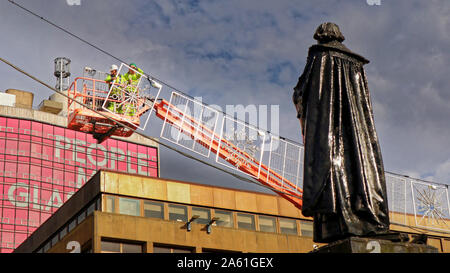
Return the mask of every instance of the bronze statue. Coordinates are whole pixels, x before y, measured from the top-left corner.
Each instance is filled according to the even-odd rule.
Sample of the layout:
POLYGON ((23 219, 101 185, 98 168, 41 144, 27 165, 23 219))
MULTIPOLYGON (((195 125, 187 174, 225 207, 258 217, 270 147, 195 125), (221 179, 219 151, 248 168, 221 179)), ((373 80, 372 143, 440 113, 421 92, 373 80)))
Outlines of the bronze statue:
POLYGON ((293 99, 300 120, 305 149, 304 160, 303 204, 302 215, 314 217, 314 242, 329 242, 352 236, 367 236, 387 234, 389 230, 389 219, 385 177, 381 153, 374 122, 372 106, 365 72, 362 66, 370 62, 363 57, 352 52, 342 44, 344 37, 335 23, 323 23, 317 29, 313 37, 319 42, 309 48, 306 66, 294 90, 293 99))

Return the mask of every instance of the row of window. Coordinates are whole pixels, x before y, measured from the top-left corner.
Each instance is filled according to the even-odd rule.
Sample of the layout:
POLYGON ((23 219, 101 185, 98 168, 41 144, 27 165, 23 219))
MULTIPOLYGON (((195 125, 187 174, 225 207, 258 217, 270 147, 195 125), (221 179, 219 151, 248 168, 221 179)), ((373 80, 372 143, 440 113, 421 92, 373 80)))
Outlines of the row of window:
POLYGON ((44 253, 46 252, 57 243, 82 222, 92 213, 96 210, 101 210, 101 199, 97 198, 88 205, 85 209, 80 212, 69 221, 53 235, 50 239, 45 242, 41 248, 36 251, 38 253, 44 253))
MULTIPOLYGON (((50 183, 58 182, 60 184, 67 180, 74 180, 80 176, 84 176, 87 174, 94 174, 99 168, 91 168, 83 166, 73 165, 67 165, 64 167, 58 167, 57 164, 53 164, 29 163, 30 162, 23 163, 23 161, 9 162, 0 161, 0 177, 24 179, 28 179, 50 183)), ((147 161, 152 164, 138 164, 122 161, 124 162, 112 162, 102 168, 133 173, 137 173, 143 175, 155 177, 157 174, 157 163, 147 161)))
POLYGON ((148 148, 150 152, 144 153, 137 153, 139 154, 128 152, 127 154, 118 152, 107 151, 103 151, 99 149, 92 149, 91 153, 89 150, 77 151, 70 149, 61 148, 58 155, 54 155, 54 150, 57 146, 48 146, 46 151, 41 152, 42 146, 32 144, 31 148, 28 142, 28 147, 24 147, 24 149, 17 148, 17 145, 14 146, 8 143, 5 144, 7 148, 3 148, 5 143, 0 140, 0 154, 5 155, 7 160, 16 161, 18 156, 22 160, 30 161, 30 159, 35 159, 42 160, 43 163, 48 162, 47 165, 51 163, 68 164, 73 166, 77 166, 80 164, 94 168, 100 162, 107 160, 116 160, 120 162, 130 163, 145 166, 152 166, 152 164, 158 161, 158 159, 153 148, 148 148))
MULTIPOLYGON (((101 253, 145 253, 144 247, 144 243, 138 243, 124 242, 117 240, 113 240, 101 239, 101 253)), ((181 246, 173 246, 158 244, 153 244, 153 253, 193 253, 195 249, 193 247, 181 246)), ((233 251, 229 251, 215 250, 203 248, 201 253, 224 252, 235 252, 233 251)))
POLYGON ((194 216, 193 223, 205 225, 209 223, 213 218, 216 219, 214 225, 218 226, 267 232, 298 235, 312 237, 312 221, 299 220, 288 218, 254 214, 202 207, 192 206, 155 201, 109 195, 104 195, 104 204, 103 211, 108 212, 137 216, 141 216, 183 222, 188 222, 194 216))
POLYGON ((88 142, 75 138, 59 139, 36 137, 22 137, 25 135, 19 135, 21 138, 15 137, 10 134, 6 136, 0 132, 0 148, 3 153, 10 154, 10 150, 15 155, 34 153, 38 151, 46 151, 47 156, 53 156, 49 151, 56 149, 63 151, 82 153, 86 153, 87 150, 91 150, 97 152, 115 154, 118 156, 128 156, 138 158, 143 154, 151 156, 151 158, 156 160, 156 148, 132 143, 108 139, 105 144, 98 144, 95 142, 88 142), (127 154, 124 153, 125 150, 127 154))
MULTIPOLYGON (((95 210, 101 210, 107 212, 136 216, 141 216, 181 222, 187 222, 192 216, 196 216, 194 223, 207 225, 213 218, 217 220, 212 224, 216 226, 286 234, 300 235, 308 237, 312 236, 312 221, 299 220, 288 218, 237 212, 228 210, 214 209, 204 207, 190 206, 150 200, 146 200, 110 195, 103 195, 103 207, 99 198, 92 202, 82 211, 74 217, 65 225, 56 232, 37 252, 39 253, 46 252, 66 235, 70 232, 95 210)), ((119 243, 110 241, 102 241, 102 252, 130 252, 137 253, 142 251, 142 244, 119 243)), ((181 249, 175 249, 162 246, 154 247, 154 252, 168 253, 185 252, 191 252, 191 250, 181 249)))

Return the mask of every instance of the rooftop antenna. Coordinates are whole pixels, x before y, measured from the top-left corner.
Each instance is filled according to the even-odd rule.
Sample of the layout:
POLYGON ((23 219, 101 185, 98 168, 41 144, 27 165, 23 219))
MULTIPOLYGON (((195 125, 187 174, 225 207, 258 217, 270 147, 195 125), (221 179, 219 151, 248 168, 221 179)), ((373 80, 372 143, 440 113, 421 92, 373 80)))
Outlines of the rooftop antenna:
MULTIPOLYGON (((62 92, 66 94, 69 87, 70 77, 71 73, 70 72, 70 66, 71 60, 65 57, 57 57, 54 61, 54 74, 57 79, 55 88, 62 92)), ((61 95, 54 93, 49 99, 63 103, 63 109, 59 115, 67 116, 67 99, 61 95)))
POLYGON ((57 82, 55 88, 60 90, 61 91, 67 91, 67 90, 69 86, 70 68, 70 64, 71 60, 65 57, 59 57, 54 60, 55 70, 54 74, 57 79, 57 82))

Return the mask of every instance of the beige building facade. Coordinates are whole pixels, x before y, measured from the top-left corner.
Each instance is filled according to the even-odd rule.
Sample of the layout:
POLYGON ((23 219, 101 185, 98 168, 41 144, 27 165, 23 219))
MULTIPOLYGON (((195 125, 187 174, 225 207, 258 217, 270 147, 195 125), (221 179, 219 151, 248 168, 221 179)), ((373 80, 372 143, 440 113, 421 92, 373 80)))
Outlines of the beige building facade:
MULTIPOLYGON (((21 245, 17 248, 15 252, 62 253, 75 251, 93 253, 109 252, 180 253, 230 252, 245 253, 305 253, 313 250, 315 245, 312 239, 312 219, 302 216, 301 212, 286 200, 275 195, 209 186, 186 182, 162 179, 101 170, 21 245)), ((428 236, 428 244, 436 247, 441 252, 450 252, 450 237, 430 232, 428 236)), ((401 231, 409 234, 411 238, 419 233, 407 227, 391 226, 392 230, 401 231)))

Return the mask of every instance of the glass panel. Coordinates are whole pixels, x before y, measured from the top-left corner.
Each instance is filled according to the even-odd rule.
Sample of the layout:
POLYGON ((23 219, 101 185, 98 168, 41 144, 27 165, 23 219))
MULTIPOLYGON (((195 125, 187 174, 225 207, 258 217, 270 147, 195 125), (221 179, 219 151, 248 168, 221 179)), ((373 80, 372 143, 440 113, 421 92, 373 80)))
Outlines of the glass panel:
POLYGON ((120 253, 120 243, 104 241, 101 241, 101 252, 104 253, 120 253))
POLYGON ((148 201, 144 201, 144 216, 147 217, 164 219, 164 204, 157 202, 148 201))
POLYGON ((14 241, 15 246, 13 247, 17 248, 22 242, 24 242, 27 237, 28 237, 26 233, 15 233, 15 243, 14 241))
POLYGON ((313 223, 310 221, 300 221, 301 226, 301 235, 307 237, 313 237, 313 223))
MULTIPOLYGON (((23 156, 22 159, 26 160, 28 159, 24 158, 30 156, 31 144, 30 142, 25 142, 23 139, 20 143, 19 141, 19 146, 18 155, 23 156)), ((2 144, 4 144, 3 142, 2 144)))
POLYGON ((51 243, 52 246, 56 245, 56 243, 60 240, 58 238, 58 234, 57 234, 52 238, 51 243))
POLYGON ((237 213, 237 216, 238 228, 248 229, 253 230, 255 230, 255 220, 254 215, 247 214, 237 213))
POLYGON ((114 213, 115 211, 115 197, 113 196, 105 196, 105 212, 109 212, 114 213))
POLYGON ((98 199, 97 197, 95 209, 101 211, 102 210, 101 207, 101 198, 99 197, 98 199))
POLYGON ((142 245, 138 244, 131 244, 123 243, 122 246, 122 253, 142 253, 142 245))
POLYGON ((140 216, 140 200, 127 198, 119 197, 119 213, 122 214, 137 216, 140 216))
POLYGON ((211 218, 211 213, 210 209, 205 208, 193 207, 192 208, 192 216, 196 215, 201 216, 195 220, 194 223, 203 224, 207 224, 210 222, 211 218))
POLYGON ((158 246, 154 246, 153 249, 153 253, 171 253, 171 248, 158 246))
POLYGON ((12 140, 6 139, 6 144, 5 151, 6 149, 6 154, 17 155, 18 145, 18 144, 17 140, 12 140))
POLYGON ((60 231, 59 236, 60 239, 64 238, 64 237, 67 233, 67 227, 65 227, 60 231))
POLYGON ((153 249, 153 253, 192 253, 193 251, 192 249, 180 247, 161 246, 154 246, 153 249))
POLYGON ((48 242, 44 247, 43 251, 46 252, 49 250, 51 245, 49 244, 52 242, 48 242))
POLYGON ((260 231, 267 232, 276 232, 276 221, 275 217, 265 216, 259 216, 259 227, 260 231))
POLYGON ((76 219, 72 220, 73 221, 69 224, 68 228, 68 231, 71 232, 76 226, 76 219))
POLYGON ((192 253, 192 250, 186 249, 176 248, 171 249, 173 250, 173 253, 192 253))
POLYGON ((169 209, 169 220, 174 220, 178 221, 187 222, 187 208, 186 206, 170 204, 168 205, 169 209))
POLYGON ((79 225, 85 218, 86 216, 86 211, 83 211, 78 217, 77 220, 79 225))
POLYGON ((292 234, 297 235, 297 228, 296 221, 293 219, 286 219, 280 218, 279 221, 280 225, 280 229, 281 233, 288 234, 292 234))
POLYGON ((95 209, 95 205, 96 205, 94 201, 88 208, 87 211, 87 215, 90 215, 95 209))
POLYGON ((216 221, 217 226, 228 227, 233 227, 233 216, 231 211, 229 211, 215 210, 215 217, 221 218, 220 219, 216 221))

